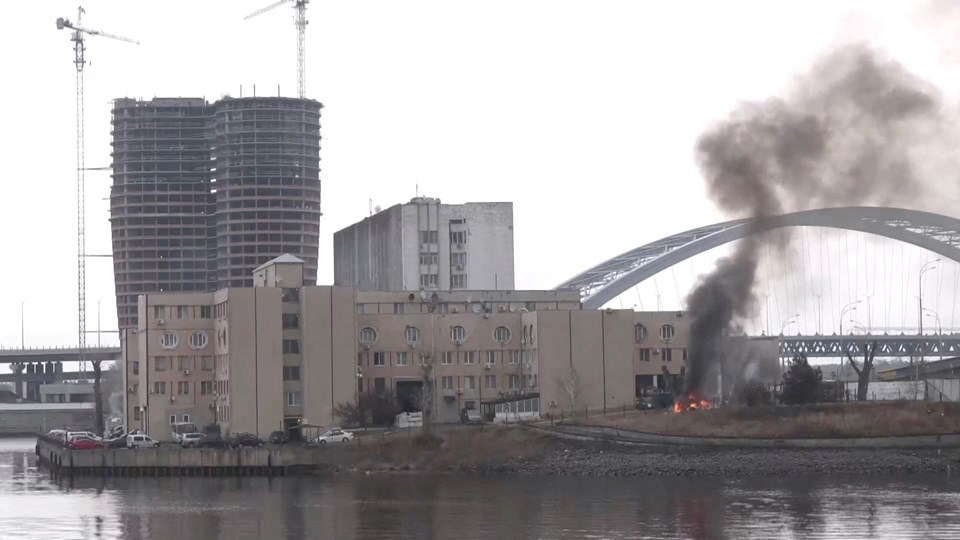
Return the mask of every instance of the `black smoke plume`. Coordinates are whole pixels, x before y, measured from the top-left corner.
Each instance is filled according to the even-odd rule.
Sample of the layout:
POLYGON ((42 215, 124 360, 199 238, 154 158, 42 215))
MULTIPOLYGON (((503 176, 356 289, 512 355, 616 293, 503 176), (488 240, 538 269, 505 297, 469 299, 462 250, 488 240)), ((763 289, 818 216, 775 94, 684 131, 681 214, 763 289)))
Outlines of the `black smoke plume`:
MULTIPOLYGON (((712 200, 727 214, 770 222, 785 212, 829 206, 902 204, 918 197, 922 183, 915 164, 923 146, 939 135, 944 120, 938 92, 894 61, 883 59, 866 47, 848 47, 822 58, 808 74, 797 80, 787 97, 744 105, 698 138, 695 154, 712 200)), ((760 250, 768 245, 776 256, 786 256, 789 236, 782 231, 755 234, 737 243, 731 256, 721 259, 713 272, 702 278, 687 298, 688 314, 692 318, 686 382, 687 392, 701 390, 713 364, 719 360, 722 335, 735 324, 750 317, 758 304, 753 293, 760 250)))

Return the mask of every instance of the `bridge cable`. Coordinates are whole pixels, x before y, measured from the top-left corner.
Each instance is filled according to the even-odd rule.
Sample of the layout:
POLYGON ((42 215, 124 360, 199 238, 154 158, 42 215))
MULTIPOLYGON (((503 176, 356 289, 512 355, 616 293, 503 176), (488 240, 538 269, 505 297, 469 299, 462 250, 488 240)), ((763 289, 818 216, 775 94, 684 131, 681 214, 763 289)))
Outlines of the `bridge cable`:
POLYGON ((951 332, 954 327, 954 321, 956 313, 957 296, 958 294, 957 288, 960 283, 960 273, 956 264, 952 265, 954 276, 954 281, 953 288, 951 292, 951 295, 953 299, 953 303, 951 311, 951 322, 950 324, 951 332))
POLYGON ((633 287, 637 295, 640 308, 641 311, 645 311, 643 305, 642 298, 639 289, 639 284, 633 287))
MULTIPOLYGON (((804 300, 804 313, 802 318, 805 323, 807 319, 806 306, 811 294, 813 290, 813 280, 811 264, 811 255, 809 251, 809 245, 807 239, 807 227, 801 227, 801 238, 803 273, 803 286, 804 290, 803 294, 804 300), (807 287, 809 279, 809 288, 807 287)), ((806 327, 803 332, 806 334, 806 327)))
MULTIPOLYGON (((827 235, 825 253, 826 251, 826 276, 828 281, 829 301, 828 305, 830 308, 831 328, 836 328, 836 319, 834 318, 833 307, 840 302, 834 302, 833 283, 833 272, 830 254, 831 248, 830 243, 831 235, 827 235)), ((824 231, 821 227, 821 249, 823 249, 824 231)), ((838 275, 838 285, 839 283, 839 273, 838 275)))
POLYGON ((679 289, 676 276, 675 266, 671 266, 670 271, 671 269, 672 278, 678 303, 678 311, 685 311, 683 308, 683 304, 680 296, 679 289))
POLYGON ((661 294, 656 277, 654 274, 653 279, 653 280, 656 292, 657 304, 657 311, 662 311, 661 304, 661 294))

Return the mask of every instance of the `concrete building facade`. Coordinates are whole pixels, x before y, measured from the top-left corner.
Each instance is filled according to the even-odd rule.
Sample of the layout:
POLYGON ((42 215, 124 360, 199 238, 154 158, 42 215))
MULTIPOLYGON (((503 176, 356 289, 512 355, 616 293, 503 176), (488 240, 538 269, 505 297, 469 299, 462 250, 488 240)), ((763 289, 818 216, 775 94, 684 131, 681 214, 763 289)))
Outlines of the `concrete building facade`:
MULTIPOLYGON (((578 291, 439 291, 357 292, 354 288, 303 286, 303 261, 286 254, 254 270, 252 288, 230 288, 211 293, 145 295, 141 301, 141 323, 124 352, 132 402, 128 407, 128 425, 144 427, 153 437, 168 438, 168 423, 188 419, 199 424, 217 422, 226 433, 244 431, 261 435, 302 424, 334 425, 342 422, 335 410, 365 394, 393 398, 406 411, 420 410, 429 403, 438 422, 458 422, 465 410, 478 409, 498 415, 509 411, 531 417, 632 408, 641 394, 673 389, 685 367, 690 339, 688 318, 681 312, 637 312, 630 310, 582 311, 578 291), (421 399, 432 389, 434 400, 421 399)), ((747 372, 766 377, 777 372, 777 343, 731 342, 730 355, 744 361, 725 362, 730 381, 747 372)), ((719 395, 720 381, 713 385, 709 377, 704 392, 709 399, 719 395)))
POLYGON ((289 254, 257 268, 254 274, 255 287, 222 289, 212 293, 166 293, 141 296, 138 329, 124 331, 122 341, 127 422, 129 429, 140 428, 159 440, 171 439, 170 424, 174 422, 192 422, 199 426, 216 423, 224 434, 247 432, 266 437, 270 432, 304 424, 328 425, 335 422, 334 407, 355 398, 355 305, 353 289, 302 286, 304 263, 289 254), (309 324, 310 332, 303 332, 304 324, 309 324))
POLYGON ((514 286, 513 211, 512 203, 498 202, 455 204, 443 204, 436 198, 418 197, 405 204, 394 205, 334 234, 335 285, 355 287, 361 291, 476 290, 512 290, 514 286))
POLYGON ((254 97, 234 99, 229 97, 212 104, 201 98, 158 98, 148 101, 115 99, 113 113, 111 217, 118 323, 120 328, 136 328, 138 296, 159 292, 210 292, 224 287, 251 287, 251 272, 257 266, 284 253, 293 253, 305 260, 306 283, 315 284, 318 252, 320 205, 319 155, 321 103, 307 99, 254 97))

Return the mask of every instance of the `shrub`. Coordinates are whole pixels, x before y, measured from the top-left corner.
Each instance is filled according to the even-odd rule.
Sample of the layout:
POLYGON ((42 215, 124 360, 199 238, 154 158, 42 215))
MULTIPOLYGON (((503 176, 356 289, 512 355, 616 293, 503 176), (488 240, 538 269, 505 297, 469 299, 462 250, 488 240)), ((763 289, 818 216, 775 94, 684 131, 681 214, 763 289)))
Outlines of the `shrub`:
POLYGON ((737 395, 739 404, 753 407, 767 405, 771 404, 772 400, 772 394, 763 383, 752 379, 745 382, 738 396, 737 395))
POLYGON ((797 355, 791 362, 787 372, 783 376, 783 388, 782 401, 787 404, 803 404, 816 403, 819 397, 822 380, 822 374, 821 369, 811 367, 804 355, 797 355))

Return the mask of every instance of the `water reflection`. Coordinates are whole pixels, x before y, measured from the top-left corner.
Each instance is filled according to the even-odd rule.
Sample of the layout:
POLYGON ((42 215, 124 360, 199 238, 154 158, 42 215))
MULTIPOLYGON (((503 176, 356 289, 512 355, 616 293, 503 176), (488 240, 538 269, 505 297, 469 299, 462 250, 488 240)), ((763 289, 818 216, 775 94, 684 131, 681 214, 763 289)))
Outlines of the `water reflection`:
POLYGON ((739 479, 514 477, 395 475, 387 476, 213 479, 185 478, 114 479, 84 478, 58 485, 34 466, 33 441, 0 439, 0 538, 112 538, 237 540, 250 538, 335 539, 439 538, 686 538, 699 539, 758 538, 960 538, 960 483, 941 476, 764 478, 739 479))

